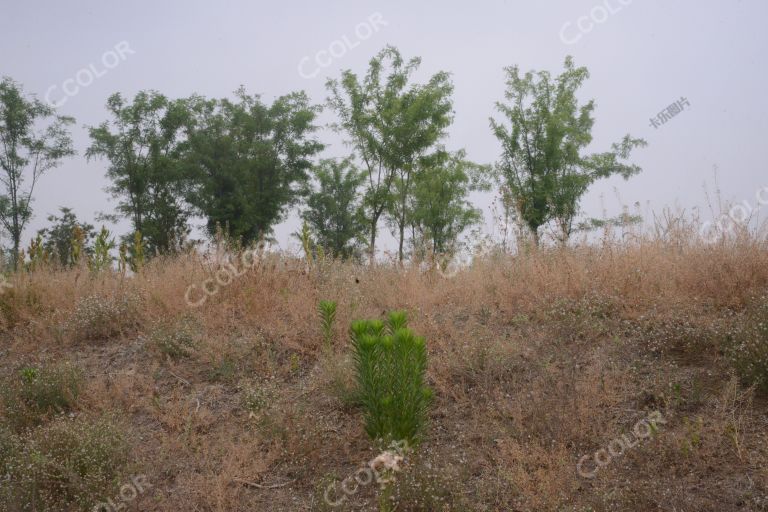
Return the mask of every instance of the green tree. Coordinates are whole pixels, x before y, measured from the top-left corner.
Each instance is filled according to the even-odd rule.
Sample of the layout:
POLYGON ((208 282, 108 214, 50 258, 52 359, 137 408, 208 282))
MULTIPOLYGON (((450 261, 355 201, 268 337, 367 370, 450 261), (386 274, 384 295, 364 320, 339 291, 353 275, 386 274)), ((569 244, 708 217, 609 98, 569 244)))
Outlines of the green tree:
POLYGON ((372 262, 374 258, 378 223, 388 207, 398 228, 399 242, 399 257, 402 262, 406 220, 406 208, 417 160, 444 135, 446 127, 450 124, 452 104, 450 98, 453 88, 447 73, 439 72, 423 85, 412 83, 412 75, 420 66, 420 58, 413 58, 406 63, 396 48, 387 46, 370 61, 366 76, 361 80, 350 70, 343 71, 341 80, 329 80, 326 85, 330 92, 327 104, 338 114, 339 122, 333 126, 347 134, 350 143, 361 160, 368 177, 368 184, 364 199, 364 204, 370 237, 369 248, 372 262), (393 183, 398 180, 397 195, 393 197, 393 183))
POLYGON ((539 228, 551 221, 555 221, 559 230, 561 242, 565 243, 570 236, 580 200, 594 181, 617 173, 626 179, 642 170, 638 166, 622 163, 634 148, 646 145, 645 141, 626 136, 608 152, 583 156, 582 151, 592 140, 594 100, 580 106, 575 94, 590 74, 585 67, 575 67, 571 56, 565 58, 564 72, 553 79, 547 71, 534 72, 530 71, 521 76, 517 66, 506 67, 507 79, 506 104, 498 101, 496 107, 506 118, 508 125, 491 119, 492 130, 502 145, 502 156, 497 168, 505 181, 517 214, 530 230, 535 243, 539 243, 539 228))
MULTIPOLYGON (((188 123, 188 112, 183 101, 173 101, 154 91, 141 91, 133 98, 133 103, 129 103, 118 93, 111 96, 106 103, 113 120, 88 129, 92 142, 86 153, 87 158, 104 157, 110 162, 106 175, 112 182, 109 191, 120 200, 117 209, 121 214, 131 220, 134 232, 141 232, 146 242, 150 254, 172 252, 180 248, 189 231, 187 224, 189 212, 184 200, 184 174, 183 157, 185 149, 183 129, 188 123)), ((134 234, 129 234, 127 240, 131 240, 134 234)))
POLYGON ((402 59, 396 49, 387 49, 393 53, 393 72, 395 87, 391 87, 391 95, 388 99, 387 107, 383 112, 384 122, 391 144, 389 154, 392 166, 397 172, 394 189, 395 192, 389 212, 397 227, 398 257, 402 263, 404 256, 405 229, 408 223, 407 205, 411 195, 414 179, 420 169, 418 162, 445 134, 445 130, 452 121, 452 106, 451 97, 453 86, 447 73, 440 72, 432 76, 426 84, 408 84, 411 74, 417 70, 420 64, 420 58, 413 58, 407 65, 403 66, 402 59))
POLYGON ((314 171, 319 188, 311 193, 307 200, 307 208, 302 215, 303 219, 308 222, 316 238, 316 243, 322 247, 325 253, 330 253, 337 257, 348 258, 356 255, 365 225, 358 193, 366 178, 364 174, 352 165, 348 158, 338 162, 331 160, 322 160, 314 171))
POLYGON ((17 266, 21 237, 26 224, 32 216, 31 202, 35 186, 42 175, 47 171, 58 166, 62 159, 75 154, 68 128, 74 122, 74 118, 57 115, 54 109, 35 98, 24 98, 22 86, 6 76, 0 83, 0 141, 3 145, 0 149, 0 167, 3 173, 2 185, 3 189, 0 198, 0 225, 10 234, 13 245, 12 263, 14 268, 17 266))
POLYGON ((479 165, 466 160, 464 150, 452 154, 441 150, 421 160, 421 170, 415 176, 413 196, 409 218, 415 233, 414 240, 418 239, 428 246, 429 251, 441 261, 449 260, 456 252, 460 235, 465 229, 482 221, 482 212, 471 204, 467 198, 469 192, 476 190, 486 190, 490 188, 488 167, 479 165))
POLYGON ((38 231, 43 240, 43 246, 49 253, 55 254, 59 262, 63 266, 70 266, 74 263, 72 260, 72 251, 73 241, 76 236, 82 236, 82 242, 87 251, 89 241, 94 238, 96 234, 92 225, 79 221, 73 211, 70 208, 64 207, 59 208, 60 216, 54 215, 50 215, 46 218, 51 225, 38 231), (79 234, 75 233, 78 228, 80 230, 79 234))
POLYGON ((207 218, 207 229, 212 236, 218 226, 223 226, 230 236, 246 245, 270 234, 274 225, 283 219, 288 208, 306 196, 312 159, 324 146, 311 136, 317 129, 314 123, 320 107, 310 105, 307 95, 301 91, 277 98, 271 105, 264 104, 258 95, 249 95, 241 87, 236 93, 237 101, 196 98, 189 99, 194 118, 189 130, 190 153, 189 157, 191 189, 188 200, 207 218))

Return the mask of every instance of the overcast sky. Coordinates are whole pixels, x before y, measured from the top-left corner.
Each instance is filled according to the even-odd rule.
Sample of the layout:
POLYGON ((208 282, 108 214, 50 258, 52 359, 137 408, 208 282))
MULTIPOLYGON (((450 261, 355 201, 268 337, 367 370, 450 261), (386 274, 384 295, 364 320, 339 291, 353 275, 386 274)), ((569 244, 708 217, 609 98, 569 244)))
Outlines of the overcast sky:
MULTIPOLYGON (((768 69, 766 65, 768 4, 765 0, 632 0, 343 1, 260 2, 256 1, 33 1, 0 0, 0 73, 19 81, 27 92, 60 105, 59 111, 78 120, 72 134, 78 154, 41 179, 33 206, 36 214, 24 236, 24 244, 59 206, 71 206, 83 220, 94 222, 97 211, 112 212, 114 201, 104 192, 106 161, 85 161, 88 140, 86 127, 106 120, 105 101, 114 91, 130 96, 143 89, 154 89, 174 98, 198 93, 210 97, 230 96, 239 85, 271 102, 277 96, 303 88, 317 104, 326 100, 325 80, 349 68, 363 75, 369 59, 386 44, 396 45, 405 57, 422 56, 420 80, 442 69, 453 73, 455 119, 445 146, 453 151, 464 147, 472 160, 486 164, 497 160, 501 149, 489 128, 494 102, 504 97, 504 66, 560 72, 565 55, 573 55, 577 65, 587 66, 591 75, 579 97, 596 101, 593 151, 603 151, 627 132, 650 143, 632 158, 644 171, 630 180, 610 179, 595 185, 582 203, 587 216, 617 215, 623 204, 641 203, 645 209, 706 207, 703 185, 714 186, 713 168, 717 166, 719 185, 725 198, 757 206, 756 192, 768 184, 764 154, 768 129, 768 69), (654 129, 650 120, 676 101, 683 101, 683 111, 654 129)), ((335 134, 324 128, 318 137, 329 145, 323 156, 345 156, 348 151, 335 134)), ((277 240, 286 248, 295 220, 276 228, 277 240)), ((323 114, 323 124, 334 119, 330 113, 323 114)), ((487 208, 489 196, 477 198, 487 208)), ((127 223, 114 229, 127 232, 127 223)))

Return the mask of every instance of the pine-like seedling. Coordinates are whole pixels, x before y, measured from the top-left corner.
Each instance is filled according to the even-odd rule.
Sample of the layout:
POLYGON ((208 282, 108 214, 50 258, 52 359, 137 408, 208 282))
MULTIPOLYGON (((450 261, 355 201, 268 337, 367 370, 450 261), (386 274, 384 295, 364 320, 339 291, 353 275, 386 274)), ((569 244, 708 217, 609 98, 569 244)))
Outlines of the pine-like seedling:
POLYGON ((332 343, 333 333, 333 326, 336 316, 337 303, 334 301, 323 300, 319 302, 318 311, 321 323, 321 327, 323 332, 324 345, 326 349, 330 349, 332 343))
POLYGON ((427 411, 433 392, 425 384, 427 357, 424 337, 415 336, 407 326, 407 316, 405 312, 390 312, 386 323, 379 320, 359 320, 352 323, 351 330, 359 400, 364 410, 366 431, 371 438, 385 442, 407 441, 411 446, 419 442, 427 418, 427 411))

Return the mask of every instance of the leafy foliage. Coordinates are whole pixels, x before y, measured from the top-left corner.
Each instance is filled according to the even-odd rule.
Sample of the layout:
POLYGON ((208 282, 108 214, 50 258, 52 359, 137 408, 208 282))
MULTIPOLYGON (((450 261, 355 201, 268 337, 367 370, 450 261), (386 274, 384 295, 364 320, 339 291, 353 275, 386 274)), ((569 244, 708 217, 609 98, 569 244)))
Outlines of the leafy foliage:
POLYGON ((111 256, 110 251, 115 248, 115 242, 110 233, 103 225, 100 231, 94 241, 93 253, 89 261, 89 268, 95 272, 101 272, 110 269, 114 258, 111 256))
POLYGON ((53 108, 35 98, 25 99, 21 85, 6 77, 0 83, 0 140, 2 148, 0 152, 0 169, 3 174, 3 188, 0 192, 0 224, 11 236, 13 243, 12 261, 15 269, 19 253, 22 231, 32 215, 31 202, 35 186, 40 177, 47 171, 58 166, 62 159, 75 154, 67 127, 75 122, 72 117, 58 116, 53 108), (50 118, 52 118, 44 129, 37 131, 37 127, 50 118))
POLYGON ((249 95, 241 88, 236 92, 237 102, 226 99, 208 100, 198 97, 187 100, 193 119, 189 132, 189 202, 207 218, 207 227, 210 234, 215 234, 217 225, 223 226, 229 236, 239 241, 245 246, 258 241, 270 234, 274 225, 283 219, 288 207, 297 203, 305 194, 312 157, 324 147, 310 135, 316 130, 314 122, 320 107, 310 105, 308 97, 304 92, 298 92, 279 97, 270 105, 263 103, 258 95, 249 95))
POLYGON ((642 170, 638 166, 624 163, 634 148, 647 145, 643 139, 634 139, 627 135, 608 152, 582 156, 582 151, 592 140, 594 100, 580 106, 575 94, 589 76, 586 67, 575 67, 571 56, 565 59, 564 72, 553 79, 547 71, 528 72, 521 76, 518 66, 507 67, 507 89, 505 96, 508 103, 497 102, 496 107, 506 118, 510 125, 491 119, 492 130, 502 145, 502 157, 498 167, 513 201, 516 212, 527 226, 538 244, 540 227, 550 221, 555 221, 560 231, 560 240, 564 243, 570 236, 581 198, 596 179, 618 174, 626 179, 642 170))
POLYGON ((162 325, 155 328, 150 334, 150 341, 162 354, 174 359, 189 356, 198 344, 199 336, 198 332, 199 328, 191 317, 182 317, 180 320, 169 325, 162 325))
POLYGON ((139 320, 141 300, 139 296, 128 293, 112 296, 89 295, 76 300, 74 311, 64 324, 64 330, 68 332, 74 341, 84 341, 105 340, 123 333, 136 327, 139 320))
POLYGON ((352 146, 363 163, 369 181, 363 203, 370 236, 369 251, 374 258, 378 222, 383 213, 394 204, 399 204, 399 210, 393 210, 399 229, 399 254, 402 261, 405 223, 405 205, 409 196, 412 172, 418 158, 443 136, 445 128, 450 124, 452 105, 450 99, 453 87, 446 72, 437 73, 424 85, 410 83, 412 75, 420 66, 420 58, 413 58, 406 63, 396 48, 388 45, 370 61, 368 72, 362 80, 350 70, 343 71, 341 80, 330 80, 326 83, 330 93, 327 105, 340 116, 336 128, 346 133, 352 146), (393 182, 401 180, 398 198, 392 196, 393 182))
POLYGON ((50 214, 47 219, 51 226, 38 231, 38 235, 42 235, 44 248, 55 257, 62 267, 69 267, 75 263, 80 254, 80 249, 84 248, 87 252, 90 240, 95 237, 94 227, 88 223, 80 222, 73 211, 66 207, 59 208, 60 216, 50 214), (75 247, 79 242, 82 246, 75 247))
POLYGON ((469 191, 489 188, 486 179, 489 168, 468 162, 463 151, 452 154, 442 151, 421 160, 422 170, 415 175, 412 208, 409 218, 415 231, 420 234, 420 239, 429 246, 430 252, 441 260, 452 257, 457 248, 459 235, 468 227, 482 221, 482 212, 471 205, 467 198, 469 191))
POLYGON ((359 398, 365 412, 365 430, 372 439, 386 442, 406 440, 411 446, 419 441, 427 418, 427 409, 433 393, 425 384, 427 361, 425 338, 415 336, 407 327, 407 315, 403 311, 390 312, 386 323, 379 320, 359 320, 352 323, 351 330, 359 398))
POLYGON ((183 151, 182 130, 188 123, 188 113, 185 102, 178 100, 174 101, 154 91, 141 91, 133 98, 133 103, 129 103, 117 92, 107 100, 107 107, 113 118, 111 123, 106 121, 97 127, 90 127, 89 132, 92 142, 86 153, 87 158, 103 157, 110 161, 106 176, 113 182, 109 189, 113 196, 120 199, 117 209, 124 216, 130 218, 135 231, 140 231, 146 239, 149 254, 166 253, 180 248, 189 231, 187 224, 189 212, 183 200, 183 151))
POLYGON ((307 200, 307 208, 302 215, 316 237, 316 244, 323 249, 324 253, 343 258, 356 257, 364 228, 364 215, 358 199, 358 192, 365 179, 364 175, 354 167, 348 158, 339 162, 332 160, 322 160, 314 171, 318 181, 319 189, 311 193, 307 200))

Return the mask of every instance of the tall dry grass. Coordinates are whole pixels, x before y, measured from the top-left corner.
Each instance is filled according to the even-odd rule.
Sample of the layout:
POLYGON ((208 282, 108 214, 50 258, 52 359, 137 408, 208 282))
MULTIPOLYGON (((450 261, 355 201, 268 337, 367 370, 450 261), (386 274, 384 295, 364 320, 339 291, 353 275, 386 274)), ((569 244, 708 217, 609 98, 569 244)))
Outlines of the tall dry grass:
MULTIPOLYGON (((347 328, 353 319, 379 317, 386 310, 408 309, 413 331, 426 337, 430 360, 428 377, 436 396, 425 441, 418 455, 411 458, 395 489, 399 510, 768 510, 768 408, 764 397, 739 381, 725 354, 735 327, 768 287, 768 249, 765 240, 743 235, 705 244, 684 229, 570 247, 487 254, 450 279, 423 268, 324 262, 308 266, 303 260, 271 254, 196 308, 184 301, 187 287, 205 282, 218 269, 191 255, 155 259, 138 275, 47 269, 13 275, 11 288, 0 297, 0 325, 3 375, 10 376, 23 365, 70 361, 82 368, 87 379, 75 413, 85 418, 116 413, 129 425, 133 462, 153 482, 153 492, 136 503, 137 510, 331 510, 322 497, 327 484, 350 475, 373 456, 352 396, 347 328), (660 410, 669 422, 647 442, 613 461, 593 480, 577 475, 576 462, 626 431, 651 410, 660 410), (323 337, 316 315, 318 301, 327 299, 339 302, 332 353, 323 350, 323 337), (157 334, 193 328, 189 350, 173 354, 163 350, 157 334)), ((336 510, 375 510, 375 485, 362 487, 336 510)))

